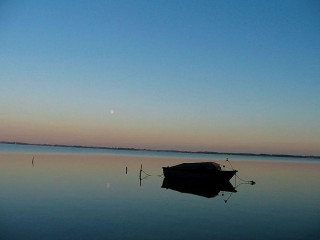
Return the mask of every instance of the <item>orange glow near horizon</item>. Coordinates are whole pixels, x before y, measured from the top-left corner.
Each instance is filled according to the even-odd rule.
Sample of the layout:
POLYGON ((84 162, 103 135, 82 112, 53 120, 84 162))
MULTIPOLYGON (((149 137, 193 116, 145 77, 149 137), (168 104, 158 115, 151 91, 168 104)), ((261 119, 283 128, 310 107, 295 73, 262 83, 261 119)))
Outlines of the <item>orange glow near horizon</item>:
POLYGON ((163 125, 161 126, 156 126, 137 124, 126 125, 122 123, 112 122, 110 123, 86 124, 82 122, 75 123, 65 122, 55 122, 47 123, 39 121, 3 121, 0 127, 1 135, 1 141, 10 141, 46 144, 80 145, 89 146, 122 147, 147 148, 150 149, 169 149, 198 151, 238 152, 261 153, 288 154, 315 155, 320 155, 319 148, 320 143, 318 139, 307 138, 306 136, 300 136, 300 138, 295 138, 288 136, 282 136, 275 133, 271 136, 261 131, 256 134, 244 130, 240 131, 219 129, 211 128, 212 129, 199 128, 189 129, 185 126, 176 127, 163 125))

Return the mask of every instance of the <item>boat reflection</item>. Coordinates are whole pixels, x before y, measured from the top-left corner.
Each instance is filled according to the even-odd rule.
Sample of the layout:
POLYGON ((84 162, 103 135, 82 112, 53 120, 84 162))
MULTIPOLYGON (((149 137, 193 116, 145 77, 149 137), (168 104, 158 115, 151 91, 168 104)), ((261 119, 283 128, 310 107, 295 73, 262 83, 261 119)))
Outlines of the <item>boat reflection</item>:
POLYGON ((162 187, 163 188, 169 189, 183 193, 186 193, 208 198, 213 198, 219 195, 220 192, 228 192, 233 193, 237 192, 237 191, 230 182, 227 181, 223 182, 217 182, 200 180, 190 179, 169 178, 165 177, 163 180, 162 187))

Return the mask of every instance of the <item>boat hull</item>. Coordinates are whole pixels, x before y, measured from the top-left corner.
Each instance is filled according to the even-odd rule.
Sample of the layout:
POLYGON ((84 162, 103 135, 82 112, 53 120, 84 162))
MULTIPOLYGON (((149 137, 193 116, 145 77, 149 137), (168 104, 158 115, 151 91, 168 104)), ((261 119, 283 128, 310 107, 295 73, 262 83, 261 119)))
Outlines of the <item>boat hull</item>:
POLYGON ((186 178, 202 180, 227 181, 228 181, 235 175, 237 171, 236 170, 230 171, 188 171, 175 169, 168 167, 163 167, 163 173, 165 177, 170 178, 181 178, 186 179, 186 178))

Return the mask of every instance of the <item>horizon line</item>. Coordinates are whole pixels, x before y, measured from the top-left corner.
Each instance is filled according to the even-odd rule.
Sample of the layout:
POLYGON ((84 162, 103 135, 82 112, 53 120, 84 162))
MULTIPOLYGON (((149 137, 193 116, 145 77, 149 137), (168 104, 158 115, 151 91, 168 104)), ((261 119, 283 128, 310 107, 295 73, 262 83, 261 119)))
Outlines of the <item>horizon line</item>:
POLYGON ((286 157, 305 158, 309 158, 320 159, 320 156, 314 155, 304 155, 282 154, 277 154, 257 153, 235 152, 228 152, 206 151, 190 151, 186 150, 164 149, 166 150, 156 149, 139 148, 129 147, 105 147, 93 146, 75 145, 53 144, 46 144, 21 142, 1 141, 0 140, 0 144, 11 144, 26 145, 41 146, 62 147, 84 148, 99 149, 123 150, 136 151, 140 151, 161 152, 184 153, 197 154, 212 154, 233 155, 252 156, 273 157, 286 157))

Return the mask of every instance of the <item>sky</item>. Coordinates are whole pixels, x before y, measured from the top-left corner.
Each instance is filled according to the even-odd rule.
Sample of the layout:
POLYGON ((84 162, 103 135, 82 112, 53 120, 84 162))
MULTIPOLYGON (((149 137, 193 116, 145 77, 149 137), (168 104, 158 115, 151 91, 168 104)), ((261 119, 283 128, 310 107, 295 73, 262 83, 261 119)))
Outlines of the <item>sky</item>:
POLYGON ((34 143, 187 150, 316 155, 320 154, 320 1, 188 1, 141 0, 137 1, 92 1, 0 0, 0 141, 18 141, 34 143))

